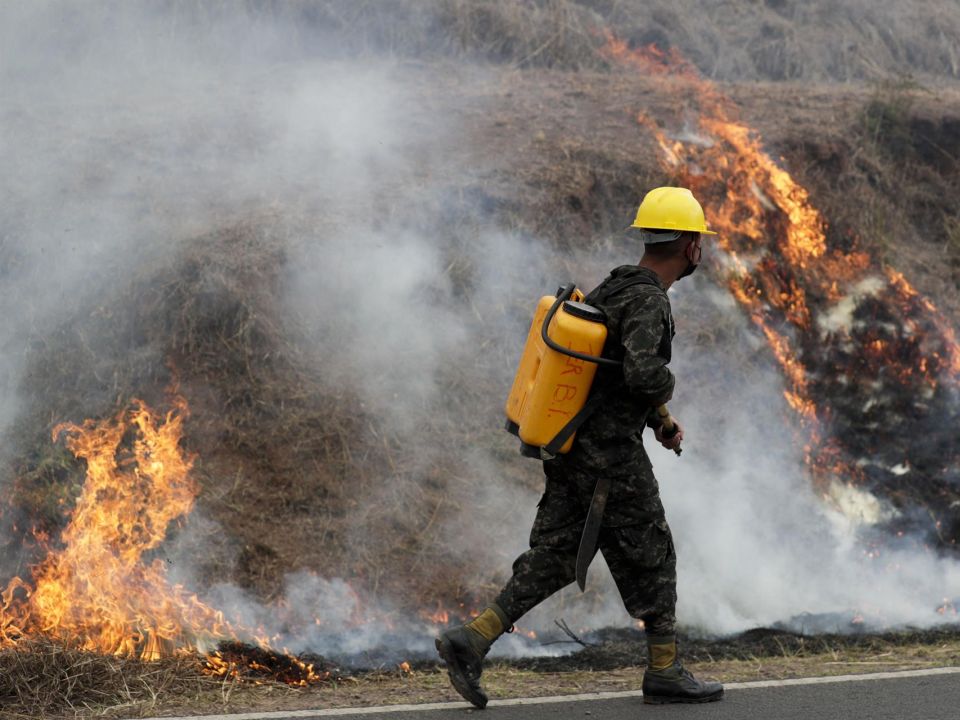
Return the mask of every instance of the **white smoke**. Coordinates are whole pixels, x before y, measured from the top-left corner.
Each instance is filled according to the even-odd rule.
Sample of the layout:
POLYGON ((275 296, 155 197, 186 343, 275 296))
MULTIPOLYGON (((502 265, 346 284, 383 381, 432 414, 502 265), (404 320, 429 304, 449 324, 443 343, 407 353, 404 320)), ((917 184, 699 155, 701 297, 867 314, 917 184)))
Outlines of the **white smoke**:
MULTIPOLYGON (((332 386, 348 389, 419 454, 417 464, 383 476, 379 492, 356 500, 400 514, 418 500, 419 473, 445 452, 460 457, 461 490, 429 513, 423 530, 472 567, 463 584, 495 594, 525 543, 535 512, 538 467, 515 453, 515 442, 495 429, 458 447, 436 448, 420 426, 425 422, 470 428, 503 402, 536 298, 572 278, 588 289, 609 266, 637 261, 632 249, 600 258, 559 256, 545 242, 492 226, 478 210, 470 226, 445 193, 470 178, 469 131, 434 110, 434 78, 390 60, 326 60, 288 42, 305 36, 285 21, 179 19, 166 5, 22 3, 0 9, 0 206, 2 282, 0 286, 0 424, 7 429, 27 398, 18 398, 26 346, 62 322, 65 307, 107 299, 116 278, 172 258, 188 239, 249 214, 270 213, 289 253, 281 302, 305 329, 304 349, 332 386), (481 408, 453 404, 453 373, 493 388, 481 408)), ((700 282, 691 289, 683 282, 673 294, 680 332, 675 346, 678 393, 672 407, 688 430, 682 459, 649 444, 680 558, 680 623, 707 632, 730 632, 810 613, 868 612, 883 625, 936 623, 935 605, 960 593, 957 565, 919 553, 867 558, 850 525, 811 491, 775 367, 757 361, 738 367, 729 349, 759 341, 732 302, 700 282), (714 346, 693 341, 694 332, 722 319, 728 333, 714 346)), ((284 619, 237 587, 219 584, 203 595, 247 627, 264 627, 292 650, 358 655, 389 641, 429 653, 432 624, 403 616, 389 597, 358 597, 345 580, 296 571, 286 578, 284 619)), ((554 634, 552 619, 562 616, 577 630, 631 623, 600 559, 590 574, 588 595, 567 588, 521 621, 520 627, 554 634)), ((366 524, 358 514, 353 531, 357 540, 392 541, 390 524, 366 524)), ((502 652, 556 652, 513 637, 497 647, 502 652)), ((435 570, 428 555, 412 567, 411 588, 435 570)), ((174 568, 179 580, 192 577, 190 563, 174 568)), ((186 563, 190 547, 176 556, 186 563)))
MULTIPOLYGON (((0 134, 4 281, 0 298, 7 322, 0 331, 2 430, 17 420, 27 347, 59 329, 75 308, 110 306, 125 278, 171 264, 195 237, 253 218, 266 242, 280 239, 288 256, 279 300, 307 335, 297 338, 331 387, 357 394, 363 412, 381 417, 401 441, 421 447, 417 464, 380 479, 380 491, 355 498, 360 505, 407 513, 418 495, 415 483, 439 452, 416 426, 437 410, 439 374, 463 365, 473 377, 508 373, 499 345, 484 359, 475 350, 478 333, 488 340, 519 329, 514 299, 538 295, 546 270, 547 245, 517 235, 484 228, 454 253, 449 246, 464 234, 459 227, 441 228, 445 188, 462 177, 463 169, 446 159, 464 139, 449 120, 429 110, 431 87, 419 87, 425 78, 389 60, 332 60, 310 47, 290 47, 305 32, 287 20, 222 13, 207 18, 202 8, 172 4, 104 3, 79 8, 58 1, 4 6, 0 18, 0 95, 0 134), (466 300, 448 279, 451 263, 459 263, 475 289, 466 300)), ((381 642, 387 624, 403 628, 403 645, 429 643, 432 626, 418 618, 398 619, 389 599, 363 596, 358 619, 347 580, 293 572, 284 589, 286 607, 298 606, 274 632, 295 650, 354 653, 381 642)), ((536 502, 525 481, 514 487, 498 478, 498 462, 467 444, 451 450, 463 456, 462 474, 476 479, 478 491, 438 506, 432 530, 457 553, 474 554, 476 580, 510 560, 502 545, 484 541, 482 529, 514 518, 536 502)), ((224 543, 200 505, 167 555, 173 580, 195 587, 247 629, 267 626, 276 611, 234 586, 197 587, 197 545, 217 553, 224 543)), ((352 531, 358 553, 396 541, 386 526, 357 514, 352 531)), ((525 517, 497 535, 511 548, 523 544, 525 517)), ((98 337, 85 338, 98 362, 98 337)), ((327 40, 319 30, 310 43, 327 40)))
POLYGON ((674 311, 680 329, 674 347, 678 389, 671 407, 685 427, 686 448, 681 459, 652 449, 664 503, 678 550, 679 621, 687 627, 709 633, 729 633, 783 622, 797 630, 855 631, 855 620, 869 627, 926 626, 945 621, 936 609, 946 600, 960 596, 960 565, 929 550, 894 550, 863 534, 872 525, 894 511, 864 490, 847 488, 839 477, 831 499, 815 495, 803 458, 804 433, 783 397, 784 382, 772 359, 759 359, 746 344, 759 338, 737 311, 733 300, 702 282, 695 285, 681 284, 672 292, 674 311), (705 344, 684 327, 711 339, 705 344), (718 327, 721 340, 713 344, 718 327))

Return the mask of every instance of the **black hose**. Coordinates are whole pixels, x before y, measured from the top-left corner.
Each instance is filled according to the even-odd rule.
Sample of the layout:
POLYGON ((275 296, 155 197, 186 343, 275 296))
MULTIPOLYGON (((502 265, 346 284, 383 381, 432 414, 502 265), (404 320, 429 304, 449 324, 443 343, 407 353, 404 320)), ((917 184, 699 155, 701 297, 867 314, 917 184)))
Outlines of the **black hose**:
POLYGON ((548 327, 562 303, 569 299, 577 287, 571 283, 560 287, 556 300, 547 314, 541 329, 541 336, 545 344, 555 351, 567 356, 596 364, 619 367, 623 364, 618 361, 582 353, 565 348, 552 340, 548 334, 548 327))

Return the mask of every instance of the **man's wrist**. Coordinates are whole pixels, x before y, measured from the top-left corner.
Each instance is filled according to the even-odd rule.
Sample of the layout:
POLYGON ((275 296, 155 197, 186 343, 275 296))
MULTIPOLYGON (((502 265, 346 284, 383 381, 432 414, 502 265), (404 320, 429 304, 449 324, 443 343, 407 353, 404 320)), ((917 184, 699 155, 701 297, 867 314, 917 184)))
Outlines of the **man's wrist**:
POLYGON ((660 415, 657 410, 658 407, 664 403, 659 404, 653 404, 648 413, 646 420, 646 426, 658 431, 663 425, 664 420, 660 415))

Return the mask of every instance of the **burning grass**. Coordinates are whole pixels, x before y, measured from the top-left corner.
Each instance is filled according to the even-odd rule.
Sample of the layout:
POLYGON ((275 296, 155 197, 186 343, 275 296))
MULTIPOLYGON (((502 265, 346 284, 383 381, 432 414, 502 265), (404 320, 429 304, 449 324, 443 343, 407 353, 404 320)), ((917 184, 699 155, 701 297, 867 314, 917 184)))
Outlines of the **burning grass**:
MULTIPOLYGON (((61 444, 50 443, 51 418, 82 420, 110 416, 134 394, 150 404, 163 405, 174 367, 183 391, 198 412, 187 426, 182 450, 192 458, 194 448, 205 448, 191 470, 206 512, 229 533, 201 523, 191 529, 205 550, 194 568, 205 583, 229 578, 267 594, 279 586, 284 569, 294 565, 292 558, 277 554, 294 548, 268 539, 278 524, 268 519, 294 513, 342 515, 337 503, 337 479, 352 460, 347 444, 364 438, 367 426, 346 392, 332 393, 319 382, 299 348, 285 337, 277 290, 282 264, 282 247, 260 235, 263 219, 237 225, 201 239, 168 267, 150 267, 114 291, 110 309, 83 307, 46 338, 23 381, 23 392, 33 400, 7 441, 17 456, 9 509, 3 516, 7 541, 5 569, 17 557, 22 568, 43 558, 43 549, 30 540, 34 530, 47 538, 58 536, 82 492, 86 467, 61 444), (232 531, 250 535, 241 558, 234 557, 232 531), (258 506, 262 513, 252 517, 246 508, 258 506)), ((294 525, 307 539, 324 536, 315 526, 294 525)), ((368 473, 378 466, 368 457, 368 473)))
MULTIPOLYGON (((47 642, 35 642, 18 650, 0 650, 0 718, 70 717, 100 715, 129 717, 173 714, 284 710, 448 701, 459 701, 442 668, 431 662, 374 670, 334 670, 326 682, 305 687, 292 687, 255 672, 214 678, 205 672, 197 658, 179 657, 148 663, 75 650, 47 642)), ((729 682, 871 672, 960 665, 960 637, 954 626, 939 629, 880 634, 805 636, 770 630, 756 630, 734 638, 712 641, 685 639, 682 646, 688 665, 696 674, 729 682)), ((642 637, 632 631, 610 631, 589 641, 601 643, 563 658, 493 661, 484 673, 484 683, 493 698, 639 689, 643 677, 642 637)), ((250 648, 224 648, 225 657, 235 652, 250 659, 250 648)))
POLYGON ((166 582, 165 564, 159 558, 150 562, 143 556, 165 540, 169 524, 191 511, 197 490, 190 473, 191 461, 179 448, 186 403, 179 396, 165 418, 157 418, 150 409, 138 401, 112 418, 75 425, 55 425, 53 439, 68 433, 67 447, 87 464, 86 479, 67 526, 41 563, 32 568, 30 579, 12 578, 2 596, 0 611, 0 644, 15 645, 31 637, 60 637, 86 650, 147 660, 157 659, 196 642, 195 638, 233 632, 219 614, 179 587, 166 582))
POLYGON ((292 686, 305 687, 311 685, 340 679, 338 667, 329 664, 323 657, 317 655, 295 656, 237 642, 222 643, 217 650, 203 658, 202 662, 205 674, 221 677, 229 677, 257 681, 273 681, 292 686))
POLYGON ((127 717, 148 714, 164 707, 189 707, 194 711, 230 707, 236 692, 243 695, 242 703, 270 704, 278 697, 294 698, 294 688, 345 681, 344 674, 317 656, 298 658, 239 643, 225 643, 213 654, 206 656, 180 654, 149 661, 82 650, 45 639, 36 639, 0 651, 0 718, 67 717, 108 713, 127 717))
POLYGON ((896 491, 898 467, 923 467, 924 502, 940 505, 927 519, 902 519, 897 530, 924 532, 943 549, 952 550, 958 540, 939 531, 949 513, 943 505, 958 501, 952 469, 957 462, 956 449, 940 448, 935 460, 910 440, 909 428, 956 422, 954 398, 960 383, 960 346, 948 319, 896 271, 880 263, 856 233, 838 237, 813 203, 810 192, 774 160, 733 102, 675 49, 665 51, 654 46, 634 50, 610 33, 603 52, 615 62, 655 77, 660 94, 695 96, 698 120, 674 118, 669 130, 640 110, 637 121, 657 138, 662 166, 680 186, 691 187, 703 201, 723 252, 716 272, 764 336, 788 383, 783 395, 797 417, 797 442, 804 450, 815 489, 829 503, 839 487, 865 487, 893 501, 897 511, 910 512, 896 491))

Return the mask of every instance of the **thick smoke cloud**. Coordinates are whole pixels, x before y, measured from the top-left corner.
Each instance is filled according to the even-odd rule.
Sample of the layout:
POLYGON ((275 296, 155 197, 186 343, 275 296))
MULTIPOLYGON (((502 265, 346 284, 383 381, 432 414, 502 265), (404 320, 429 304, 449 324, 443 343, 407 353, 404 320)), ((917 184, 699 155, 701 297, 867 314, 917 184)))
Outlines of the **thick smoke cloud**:
MULTIPOLYGON (((535 299, 572 274, 587 289, 614 265, 635 261, 637 250, 614 243, 599 255, 559 256, 547 243, 490 226, 474 229, 445 225, 451 201, 445 191, 462 184, 471 170, 454 150, 471 139, 455 120, 432 113, 429 89, 416 69, 383 60, 322 59, 317 46, 290 48, 291 27, 283 20, 211 21, 150 4, 87 5, 5 4, 0 19, 0 197, 3 326, 0 330, 0 421, 8 428, 29 398, 18 396, 25 346, 61 322, 65 307, 108 299, 111 282, 139 267, 172 259, 188 239, 254 213, 270 214, 288 252, 281 303, 304 333, 298 339, 332 386, 353 392, 428 467, 441 453, 423 427, 464 426, 466 408, 449 400, 451 371, 491 387, 496 395, 479 414, 502 402, 535 299), (463 268, 470 282, 457 281, 451 268, 463 268)), ((680 557, 680 621, 703 632, 729 632, 810 614, 864 612, 878 624, 933 623, 941 597, 960 597, 960 570, 921 551, 865 557, 855 528, 811 491, 782 396, 782 382, 773 365, 736 366, 744 342, 762 354, 761 342, 722 291, 699 278, 676 289, 678 395, 673 408, 688 427, 688 449, 682 459, 651 447, 680 557), (694 339, 718 323, 729 330, 714 347, 694 339)), ((390 598, 357 598, 344 579, 294 572, 283 591, 297 613, 271 628, 272 611, 231 585, 203 588, 206 598, 251 626, 266 625, 292 649, 357 654, 388 639, 429 652, 428 625, 404 620, 390 598), (353 624, 359 613, 367 617, 366 630, 344 634, 335 628, 353 624)), ((492 588, 524 546, 535 509, 534 463, 516 456, 516 477, 505 477, 502 455, 510 440, 486 441, 455 448, 472 492, 437 514, 441 541, 473 568, 463 583, 492 588)), ((587 597, 567 588, 521 623, 542 631, 561 615, 577 629, 629 622, 601 560, 596 561, 587 597)), ((408 468, 404 480, 385 475, 381 492, 358 501, 390 507, 400 484, 418 476, 408 468)), ((357 522, 355 538, 389 542, 389 530, 357 522)), ((554 652, 512 638, 497 651, 554 652)), ((179 579, 190 580, 191 568, 181 562, 174 569, 179 579)))
MULTIPOLYGON (((430 179, 435 173, 454 183, 460 171, 443 158, 462 139, 444 117, 431 115, 417 77, 391 61, 320 58, 316 47, 289 48, 295 29, 283 19, 246 16, 210 19, 179 4, 104 3, 81 10, 59 2, 4 7, 2 62, 2 158, 4 162, 2 219, 5 283, 0 292, 7 322, 2 329, 3 430, 9 431, 34 399, 20 396, 27 348, 58 330, 76 307, 111 307, 125 278, 173 263, 193 239, 246 220, 262 224, 264 242, 281 240, 288 257, 279 298, 294 326, 306 332, 292 339, 308 351, 328 385, 355 394, 363 411, 382 417, 403 442, 420 444, 419 465, 427 468, 436 453, 415 426, 437 408, 439 373, 467 360, 474 351, 465 325, 487 324, 486 336, 514 335, 523 324, 503 312, 504 300, 538 293, 542 278, 527 269, 540 267, 548 249, 541 243, 489 229, 456 254, 424 229, 439 227, 434 214, 443 210, 445 185, 430 179), (451 259, 463 264, 480 293, 465 304, 446 276, 451 259), (510 260, 513 272, 502 272, 499 261, 510 260)), ((445 512, 436 523, 458 551, 474 553, 477 579, 505 561, 508 553, 482 539, 479 530, 534 506, 536 496, 503 483, 489 457, 464 446, 465 472, 485 476, 467 534, 445 512)), ((294 572, 283 589, 289 600, 303 598, 311 634, 290 617, 276 632, 314 641, 312 649, 354 651, 361 640, 325 641, 311 617, 327 616, 335 627, 356 620, 344 580, 294 572)), ((196 544, 215 532, 200 508, 166 554, 173 579, 196 587, 196 544)), ((273 614, 235 586, 198 589, 252 628, 273 614)), ((360 598, 371 639, 380 634, 379 620, 397 615, 390 599, 360 598)), ((352 531, 358 548, 397 540, 359 515, 352 531)), ((362 505, 406 510, 393 496, 401 480, 384 476, 380 493, 357 498, 362 505)), ((522 545, 526 517, 500 536, 514 548, 522 545)), ((100 337, 85 338, 98 362, 117 359, 98 357, 100 337)), ((417 635, 430 636, 422 621, 413 622, 417 635)))
POLYGON ((911 538, 875 537, 869 527, 897 512, 865 490, 847 487, 842 478, 821 497, 814 492, 804 466, 804 437, 782 395, 785 387, 773 361, 757 360, 756 352, 764 349, 746 321, 736 313, 733 299, 702 282, 675 288, 673 306, 679 325, 674 364, 680 387, 672 408, 686 424, 688 449, 678 463, 663 457, 658 465, 662 496, 675 536, 679 557, 679 615, 685 623, 708 632, 733 632, 780 622, 800 631, 855 631, 859 622, 868 627, 936 624, 944 620, 936 608, 960 596, 960 566, 911 538), (699 331, 719 337, 719 345, 703 347, 689 336, 699 331))

